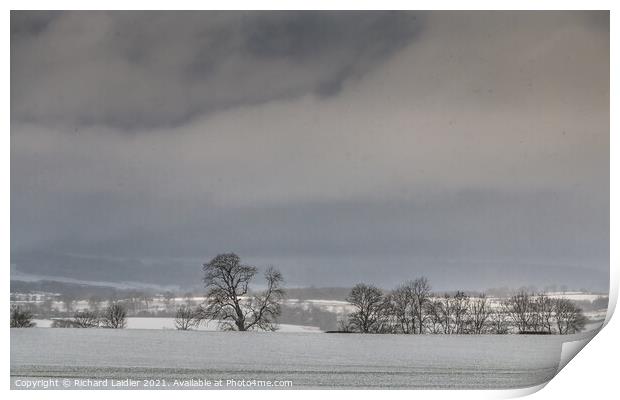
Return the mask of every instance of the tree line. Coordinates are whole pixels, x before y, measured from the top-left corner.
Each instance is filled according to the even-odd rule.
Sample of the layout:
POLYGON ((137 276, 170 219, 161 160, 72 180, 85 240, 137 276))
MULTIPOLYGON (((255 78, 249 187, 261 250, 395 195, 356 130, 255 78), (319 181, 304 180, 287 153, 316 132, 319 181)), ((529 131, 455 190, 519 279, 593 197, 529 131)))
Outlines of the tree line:
MULTIPOLYGON (((188 304, 178 307, 175 318, 175 327, 180 330, 192 329, 207 321, 215 321, 220 329, 244 331, 251 330, 267 330, 272 331, 277 329, 277 319, 281 312, 281 307, 284 295, 282 274, 276 268, 268 267, 264 275, 266 289, 261 291, 250 291, 250 284, 254 279, 258 271, 256 267, 242 263, 240 257, 233 253, 218 254, 210 262, 203 264, 204 284, 207 291, 207 300, 195 308, 188 304)), ((74 312, 73 318, 55 319, 51 327, 104 328, 126 328, 127 306, 120 302, 114 302, 100 312, 93 310, 74 312)), ((32 327, 32 312, 15 306, 11 311, 11 327, 32 327)))
MULTIPOLYGON (((543 293, 535 295, 524 289, 495 304, 483 293, 472 297, 462 291, 440 295, 433 293, 427 278, 423 277, 402 284, 392 291, 386 292, 375 286, 361 283, 352 288, 346 299, 355 310, 339 321, 339 332, 413 334, 505 334, 509 333, 564 334, 576 333, 584 329, 586 320, 581 309, 569 300, 551 298, 543 293)), ((265 273, 265 289, 261 291, 250 291, 250 285, 259 271, 256 267, 242 263, 240 257, 233 253, 218 254, 202 267, 204 273, 203 282, 207 291, 205 302, 195 307, 189 304, 178 307, 175 317, 175 327, 180 330, 189 330, 199 326, 206 321, 213 321, 223 330, 263 330, 272 331, 277 329, 277 320, 282 312, 284 294, 282 273, 270 266, 265 273)), ((57 319, 53 321, 52 327, 105 328, 126 328, 127 307, 122 302, 112 302, 103 310, 76 311, 71 319, 57 319)), ((15 306, 11 312, 11 327, 33 327, 31 312, 15 306)))
MULTIPOLYGON (((126 307, 122 303, 115 302, 110 304, 102 311, 95 311, 87 310, 75 312, 72 318, 57 319, 53 320, 51 327, 56 328, 105 328, 120 329, 126 327, 127 315, 126 307)), ((11 308, 10 319, 10 328, 28 328, 37 325, 32 321, 33 316, 30 311, 17 306, 11 308)))
POLYGON ((346 299, 355 310, 339 322, 339 332, 414 334, 501 334, 516 333, 547 334, 571 334, 584 330, 586 319, 581 309, 568 299, 550 297, 543 293, 535 295, 523 290, 493 305, 485 293, 472 297, 461 291, 451 294, 438 295, 431 292, 431 287, 427 279, 423 277, 405 283, 390 292, 385 293, 376 286, 362 283, 356 285, 350 292, 346 299))

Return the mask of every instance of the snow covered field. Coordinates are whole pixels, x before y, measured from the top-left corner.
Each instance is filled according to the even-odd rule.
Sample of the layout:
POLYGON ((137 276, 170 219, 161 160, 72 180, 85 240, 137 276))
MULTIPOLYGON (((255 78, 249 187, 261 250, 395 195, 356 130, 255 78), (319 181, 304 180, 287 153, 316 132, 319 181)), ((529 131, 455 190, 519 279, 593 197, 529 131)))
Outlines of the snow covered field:
POLYGON ((25 377, 140 379, 161 379, 171 388, 175 380, 199 379, 208 380, 230 379, 291 380, 293 388, 323 387, 333 388, 513 388, 533 386, 551 379, 557 370, 562 343, 584 337, 589 334, 564 336, 494 335, 440 336, 287 333, 150 330, 59 329, 11 329, 11 381, 14 388, 16 381, 25 377))
POLYGON ((552 298, 562 298, 574 301, 589 301, 591 302, 603 296, 609 296, 606 294, 600 294, 581 292, 550 292, 546 294, 552 298))

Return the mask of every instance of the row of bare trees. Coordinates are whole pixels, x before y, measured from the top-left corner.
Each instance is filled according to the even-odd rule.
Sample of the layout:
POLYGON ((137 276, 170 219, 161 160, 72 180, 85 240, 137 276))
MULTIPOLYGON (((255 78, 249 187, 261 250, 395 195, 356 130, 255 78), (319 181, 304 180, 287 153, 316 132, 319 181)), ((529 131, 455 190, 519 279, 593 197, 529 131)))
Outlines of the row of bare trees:
POLYGON ((503 303, 503 308, 510 319, 514 328, 520 333, 550 333, 569 334, 578 332, 583 330, 587 321, 581 309, 568 299, 560 298, 555 299, 543 294, 533 295, 524 291, 520 291, 512 296, 503 303))
MULTIPOLYGON (((105 309, 100 312, 87 310, 81 311, 76 311, 71 319, 55 319, 51 326, 55 328, 94 328, 98 327, 119 329, 126 327, 126 322, 127 312, 125 306, 119 303, 111 303, 105 309)), ((31 312, 18 306, 11 307, 10 320, 10 328, 28 328, 36 326, 33 320, 33 316, 31 312)))
POLYGON ((495 334, 520 333, 547 333, 570 334, 583 330, 586 320, 581 309, 567 299, 553 299, 544 294, 533 295, 525 291, 521 291, 502 301, 497 300, 493 302, 483 294, 472 297, 461 291, 451 294, 437 295, 432 293, 428 280, 423 277, 406 283, 387 293, 372 285, 359 284, 354 287, 346 299, 353 307, 354 311, 348 315, 346 320, 340 321, 340 330, 348 332, 373 333, 432 334, 495 334))
POLYGON ((102 328, 121 329, 126 327, 127 315, 126 307, 122 304, 116 302, 110 304, 100 312, 88 310, 80 311, 75 312, 72 319, 55 319, 52 323, 52 327, 57 328, 102 328))
MULTIPOLYGON (((255 330, 265 330, 272 331, 277 329, 277 318, 281 313, 281 304, 284 296, 282 273, 270 266, 265 273, 265 289, 260 291, 250 291, 250 285, 258 271, 256 267, 242 263, 239 257, 235 253, 218 254, 209 262, 203 265, 205 287, 207 291, 207 300, 199 306, 194 308, 189 303, 178 308, 175 319, 175 327, 180 330, 187 330, 198 327, 202 322, 215 321, 221 329, 242 331, 255 330)), ((96 306, 99 302, 93 301, 92 310, 75 312, 72 319, 55 319, 52 326, 57 327, 68 327, 91 328, 95 327, 122 328, 126 327, 127 306, 117 301, 98 313, 96 306)), ((24 327, 29 326, 28 321, 32 319, 32 315, 20 309, 12 313, 11 327, 18 326, 24 327)), ((143 296, 139 298, 148 305, 149 298, 143 296)), ((172 299, 174 295, 170 294, 167 298, 172 299)))

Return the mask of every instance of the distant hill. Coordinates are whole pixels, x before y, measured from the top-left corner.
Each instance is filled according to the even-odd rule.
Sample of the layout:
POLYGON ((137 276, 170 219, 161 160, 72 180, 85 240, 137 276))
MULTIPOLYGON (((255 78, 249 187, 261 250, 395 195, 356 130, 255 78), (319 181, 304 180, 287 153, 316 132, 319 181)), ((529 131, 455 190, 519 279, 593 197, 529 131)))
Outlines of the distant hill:
MULTIPOLYGON (((289 286, 309 289, 299 292, 290 291, 290 296, 315 297, 312 288, 321 288, 320 298, 331 299, 342 299, 343 295, 338 288, 351 287, 360 281, 386 288, 393 288, 406 281, 425 275, 434 290, 443 291, 461 290, 480 291, 495 287, 518 287, 534 285, 543 288, 551 285, 564 286, 577 290, 605 292, 609 289, 609 270, 600 265, 592 266, 505 262, 480 262, 461 260, 446 262, 435 260, 412 260, 388 259, 379 261, 371 259, 335 266, 327 258, 319 262, 308 264, 293 260, 271 263, 281 271, 289 286)), ((114 258, 43 252, 11 253, 11 278, 15 280, 83 282, 121 288, 145 288, 196 291, 203 287, 202 280, 203 274, 200 260, 159 259, 154 261, 129 258, 114 258)), ((248 258, 247 262, 256 265, 262 270, 267 263, 257 263, 248 258)))
POLYGON ((70 283, 58 281, 43 280, 39 281, 30 281, 10 280, 10 289, 11 293, 28 293, 41 292, 61 294, 81 299, 86 299, 94 296, 105 299, 116 298, 121 298, 135 289, 120 289, 115 287, 84 284, 70 283))

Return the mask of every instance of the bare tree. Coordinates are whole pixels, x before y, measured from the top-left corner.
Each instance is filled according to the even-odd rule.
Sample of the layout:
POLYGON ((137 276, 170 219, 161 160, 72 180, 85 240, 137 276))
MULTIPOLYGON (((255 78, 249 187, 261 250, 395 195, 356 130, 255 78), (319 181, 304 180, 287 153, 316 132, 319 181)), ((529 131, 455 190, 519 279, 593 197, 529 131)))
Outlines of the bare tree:
POLYGON ((426 317, 424 312, 426 309, 427 305, 430 301, 430 294, 431 288, 426 277, 422 277, 413 281, 411 288, 414 299, 415 306, 414 309, 415 317, 417 321, 417 333, 421 334, 424 332, 424 328, 426 317))
POLYGON ((543 293, 538 295, 533 301, 532 308, 532 329, 537 332, 543 332, 552 333, 552 326, 554 310, 552 299, 543 293))
POLYGON ((428 330, 430 333, 453 334, 462 334, 468 332, 469 318, 469 297, 463 292, 458 291, 453 297, 448 293, 427 302, 423 312, 425 312, 424 318, 428 321, 428 330))
POLYGON ((348 320, 346 318, 340 318, 338 321, 338 331, 341 332, 346 333, 350 333, 352 330, 348 320))
POLYGON ((467 333, 468 327, 469 317, 468 319, 469 303, 470 299, 465 293, 461 291, 457 291, 451 301, 452 304, 450 308, 452 313, 452 319, 454 326, 453 333, 462 334, 467 333))
POLYGON ((30 328, 36 325, 32 320, 33 317, 31 312, 19 306, 15 306, 11 308, 10 319, 10 328, 30 328))
POLYGON ((561 298, 554 301, 554 313, 557 329, 559 334, 573 334, 581 331, 585 328, 586 319, 581 309, 568 299, 561 298))
POLYGON ((512 296, 504 302, 504 310, 514 326, 521 333, 532 330, 534 319, 534 312, 531 297, 525 290, 522 290, 512 296))
POLYGON ((51 324, 51 328, 77 328, 77 327, 74 321, 70 319, 53 319, 52 323, 51 324))
POLYGON ((481 294, 479 297, 472 299, 469 303, 469 320, 470 332, 474 334, 481 334, 486 332, 488 327, 489 319, 492 313, 492 310, 485 294, 481 294))
POLYGON ((175 321, 175 327, 179 330, 189 330, 200 325, 201 322, 200 311, 193 308, 187 305, 181 305, 178 309, 176 314, 175 321))
POLYGON ((428 317, 427 332, 434 334, 438 334, 443 333, 442 316, 443 313, 441 309, 443 305, 440 299, 433 298, 426 306, 426 314, 428 317))
POLYGON ((244 331, 253 329, 272 330, 277 329, 276 320, 281 311, 280 305, 285 292, 281 287, 283 280, 281 273, 272 267, 268 268, 265 274, 267 288, 262 292, 255 294, 249 294, 249 285, 257 273, 257 267, 241 264, 240 258, 235 253, 219 254, 208 263, 203 265, 205 275, 203 280, 207 289, 207 300, 201 314, 208 320, 217 320, 221 329, 244 331))
POLYGON ((126 320, 127 312, 125 306, 117 302, 114 302, 107 307, 104 311, 101 318, 101 323, 104 328, 109 328, 120 329, 126 327, 126 320))
POLYGON ((411 285, 409 283, 399 287, 387 296, 386 301, 389 305, 388 308, 393 316, 399 332, 407 334, 416 333, 416 304, 413 293, 411 289, 411 285))
POLYGON ((78 311, 74 313, 73 321, 73 326, 79 328, 93 328, 99 326, 99 319, 98 315, 94 312, 90 311, 78 311))
POLYGON ((384 302, 382 290, 372 285, 368 285, 360 283, 353 288, 346 299, 356 310, 349 315, 349 322, 352 329, 362 333, 376 333, 380 330, 382 314, 384 310, 384 302))
POLYGON ((246 315, 245 319, 247 324, 245 329, 259 329, 273 331, 277 330, 276 318, 281 314, 281 303, 284 296, 284 290, 280 287, 283 280, 281 273, 270 266, 265 273, 265 279, 267 283, 267 289, 247 299, 244 305, 249 311, 246 315))
POLYGON ((426 312, 427 308, 427 304, 430 300, 430 286, 426 278, 422 277, 415 280, 407 282, 393 291, 388 297, 389 308, 393 314, 394 322, 398 327, 398 331, 404 333, 423 333, 424 327, 427 317, 426 312))
POLYGON ((454 333, 453 314, 452 308, 453 304, 451 297, 448 293, 445 293, 443 297, 438 298, 433 302, 432 313, 435 325, 436 325, 436 333, 450 334, 454 333))
POLYGON ((491 328, 491 332, 495 334, 508 334, 510 331, 510 322, 508 318, 507 314, 503 309, 503 304, 501 309, 494 309, 489 316, 489 320, 491 328))
POLYGON ((383 297, 383 301, 380 307, 380 312, 375 331, 377 333, 403 333, 403 327, 399 319, 395 303, 393 297, 393 293, 390 293, 383 297))

